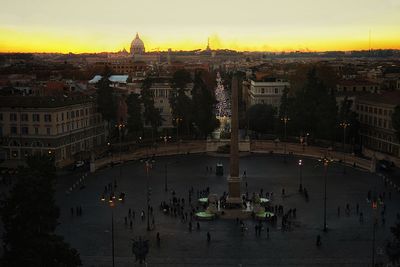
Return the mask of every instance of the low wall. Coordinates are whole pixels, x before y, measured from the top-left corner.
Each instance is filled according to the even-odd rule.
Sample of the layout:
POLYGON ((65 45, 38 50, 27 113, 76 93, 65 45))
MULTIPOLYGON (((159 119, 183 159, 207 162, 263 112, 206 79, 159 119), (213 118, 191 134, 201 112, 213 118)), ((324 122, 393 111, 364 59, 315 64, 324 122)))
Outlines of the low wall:
MULTIPOLYGON (((375 170, 375 165, 372 160, 360 158, 350 154, 346 153, 344 157, 342 152, 332 151, 325 148, 318 147, 312 146, 304 146, 300 144, 292 143, 286 143, 286 153, 292 153, 297 155, 301 155, 310 157, 319 158, 326 156, 336 161, 343 161, 343 157, 346 164, 354 166, 354 163, 358 167, 364 169, 374 172, 375 170)), ((261 153, 270 152, 283 154, 285 150, 285 143, 279 142, 279 143, 272 141, 251 141, 251 151, 261 153)))
MULTIPOLYGON (((218 148, 226 145, 230 145, 230 139, 222 139, 220 140, 207 140, 206 145, 206 151, 209 152, 215 152, 219 149, 218 148)), ((250 152, 250 140, 243 140, 239 141, 239 151, 242 152, 250 152)))
MULTIPOLYGON (((117 162, 121 159, 122 162, 150 157, 153 155, 161 156, 181 154, 198 153, 213 152, 217 151, 218 147, 229 144, 229 140, 211 141, 202 140, 202 141, 183 142, 179 144, 175 143, 163 144, 156 147, 140 148, 133 152, 122 153, 121 156, 117 153, 110 157, 98 159, 91 163, 91 172, 94 172, 98 169, 117 162)), ((336 161, 343 161, 343 152, 331 151, 327 149, 313 146, 302 146, 301 144, 291 143, 286 143, 286 153, 316 158, 320 158, 326 156, 336 161)), ((246 140, 239 143, 239 151, 243 152, 264 153, 274 153, 283 154, 285 150, 285 146, 284 143, 276 143, 273 141, 252 141, 246 140)), ((345 154, 344 158, 346 164, 364 169, 373 172, 375 171, 375 164, 373 160, 360 158, 350 154, 345 154)))

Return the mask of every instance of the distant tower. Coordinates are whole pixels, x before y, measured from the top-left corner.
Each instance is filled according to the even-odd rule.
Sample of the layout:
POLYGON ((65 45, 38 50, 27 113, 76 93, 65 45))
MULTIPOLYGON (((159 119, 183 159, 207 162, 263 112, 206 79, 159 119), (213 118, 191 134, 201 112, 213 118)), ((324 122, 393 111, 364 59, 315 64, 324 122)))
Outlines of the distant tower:
POLYGON ((207 43, 206 51, 211 51, 209 39, 209 37, 207 43))

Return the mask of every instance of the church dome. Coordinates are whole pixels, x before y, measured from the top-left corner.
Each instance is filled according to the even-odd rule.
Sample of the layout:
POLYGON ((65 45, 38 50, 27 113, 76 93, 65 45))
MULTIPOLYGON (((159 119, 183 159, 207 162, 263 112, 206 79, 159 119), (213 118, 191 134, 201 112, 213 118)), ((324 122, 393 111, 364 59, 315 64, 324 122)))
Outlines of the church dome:
POLYGON ((137 33, 135 38, 131 43, 130 51, 131 55, 144 54, 145 52, 145 47, 143 42, 139 37, 138 33, 137 33))

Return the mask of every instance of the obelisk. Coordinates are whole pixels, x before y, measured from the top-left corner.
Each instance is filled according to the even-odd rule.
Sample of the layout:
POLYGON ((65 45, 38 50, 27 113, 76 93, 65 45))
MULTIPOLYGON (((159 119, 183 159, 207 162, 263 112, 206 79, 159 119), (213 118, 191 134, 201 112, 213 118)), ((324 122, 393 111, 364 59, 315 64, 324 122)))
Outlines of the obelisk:
POLYGON ((239 176, 239 155, 238 124, 238 80, 235 74, 232 79, 232 83, 231 112, 231 130, 230 153, 230 173, 228 177, 228 185, 229 189, 228 192, 227 203, 233 205, 240 205, 241 203, 240 186, 241 188, 241 180, 239 176))

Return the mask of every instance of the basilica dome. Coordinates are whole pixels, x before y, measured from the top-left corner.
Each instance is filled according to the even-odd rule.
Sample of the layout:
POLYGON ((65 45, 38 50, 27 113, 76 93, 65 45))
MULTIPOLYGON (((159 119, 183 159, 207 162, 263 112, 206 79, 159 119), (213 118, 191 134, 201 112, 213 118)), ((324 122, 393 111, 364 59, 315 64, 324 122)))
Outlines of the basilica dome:
POLYGON ((145 47, 143 42, 139 37, 138 33, 137 33, 135 38, 131 43, 130 51, 131 55, 145 54, 145 47))

